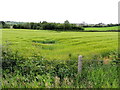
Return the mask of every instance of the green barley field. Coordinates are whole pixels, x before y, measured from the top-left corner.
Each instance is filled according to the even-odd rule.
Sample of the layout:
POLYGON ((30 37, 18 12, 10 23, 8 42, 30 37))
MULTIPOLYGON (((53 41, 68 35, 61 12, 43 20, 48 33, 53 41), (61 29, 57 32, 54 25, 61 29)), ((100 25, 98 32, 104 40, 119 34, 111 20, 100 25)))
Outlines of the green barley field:
POLYGON ((70 54, 75 58, 77 58, 78 55, 82 55, 86 58, 93 59, 91 58, 95 55, 98 55, 108 53, 112 51, 116 51, 118 48, 118 32, 60 32, 44 30, 23 30, 17 29, 19 30, 11 29, 5 29, 2 31, 3 39, 3 46, 5 43, 9 44, 9 47, 13 49, 11 50, 19 50, 19 51, 24 57, 28 57, 32 56, 33 53, 35 53, 39 56, 40 55, 49 60, 68 60, 70 54))
POLYGON ((96 60, 102 60, 104 61, 105 59, 114 61, 118 60, 118 32, 74 32, 70 31, 68 32, 45 30, 37 30, 17 29, 3 29, 2 32, 2 43, 3 47, 2 56, 2 64, 3 68, 2 77, 2 88, 119 88, 119 76, 118 72, 119 70, 117 62, 112 62, 108 63, 104 62, 99 62, 96 60), (81 55, 85 57, 83 57, 83 61, 82 72, 80 73, 77 72, 77 65, 78 55, 81 55))

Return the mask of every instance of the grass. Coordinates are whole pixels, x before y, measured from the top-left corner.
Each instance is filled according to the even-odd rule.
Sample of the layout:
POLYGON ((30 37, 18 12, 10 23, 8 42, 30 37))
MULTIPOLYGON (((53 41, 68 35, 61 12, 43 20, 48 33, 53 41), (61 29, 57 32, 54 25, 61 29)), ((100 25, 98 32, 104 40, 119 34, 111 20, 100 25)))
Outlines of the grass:
POLYGON ((112 27, 91 27, 85 28, 85 31, 115 31, 120 30, 120 26, 114 26, 112 27))
POLYGON ((3 78, 2 87, 5 88, 39 88, 117 88, 119 87, 118 70, 119 69, 117 63, 112 62, 108 63, 104 62, 104 60, 118 60, 118 56, 117 58, 118 52, 117 53, 118 45, 118 32, 60 32, 45 30, 38 30, 16 29, 3 29, 2 33, 3 37, 2 38, 2 42, 4 46, 2 52, 3 58, 2 63, 3 61, 3 78), (78 55, 82 55, 84 56, 83 61, 83 67, 81 75, 77 73, 77 59, 78 55), (102 62, 92 61, 93 60, 103 60, 102 62))

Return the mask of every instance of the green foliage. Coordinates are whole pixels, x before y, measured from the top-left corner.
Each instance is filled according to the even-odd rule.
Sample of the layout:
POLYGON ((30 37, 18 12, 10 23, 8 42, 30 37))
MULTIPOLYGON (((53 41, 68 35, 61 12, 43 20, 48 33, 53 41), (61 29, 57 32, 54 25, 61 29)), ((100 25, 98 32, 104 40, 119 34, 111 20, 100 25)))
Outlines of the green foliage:
POLYGON ((0 21, 0 28, 10 28, 10 25, 5 23, 4 21, 0 21))
POLYGON ((115 64, 110 63, 112 64, 104 65, 102 62, 101 64, 98 62, 91 62, 93 61, 83 63, 83 67, 82 72, 81 74, 77 74, 77 62, 73 61, 75 60, 59 61, 55 60, 51 61, 49 60, 45 60, 42 56, 40 57, 32 56, 34 57, 23 58, 19 53, 15 53, 10 50, 11 49, 6 49, 4 48, 2 53, 3 55, 3 62, 2 60, 3 66, 2 64, 3 70, 3 74, 2 88, 44 88, 53 88, 57 87, 64 88, 117 88, 119 87, 119 83, 117 69, 118 66, 115 64), (5 66, 6 63, 9 63, 9 65, 5 66), (16 63, 15 65, 13 62, 14 60, 16 63), (12 63, 12 67, 11 65, 12 63), (7 60, 9 61, 6 61, 7 60))
POLYGON ((113 23, 109 24, 99 23, 98 24, 94 24, 90 25, 91 24, 85 25, 81 25, 84 27, 92 27, 90 28, 94 27, 92 28, 98 27, 96 28, 105 27, 103 28, 108 27, 120 26, 120 24, 111 24, 113 23))
POLYGON ((64 30, 70 30, 71 28, 71 26, 68 20, 67 20, 65 21, 64 22, 64 30))

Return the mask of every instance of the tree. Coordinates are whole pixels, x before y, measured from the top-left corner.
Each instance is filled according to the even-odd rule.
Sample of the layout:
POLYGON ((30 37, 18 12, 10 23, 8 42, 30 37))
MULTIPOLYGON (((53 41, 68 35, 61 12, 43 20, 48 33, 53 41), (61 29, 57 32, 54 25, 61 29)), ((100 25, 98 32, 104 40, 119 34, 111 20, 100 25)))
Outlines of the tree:
POLYGON ((43 21, 42 24, 46 24, 47 22, 48 21, 43 21))
POLYGON ((68 20, 67 20, 65 21, 64 22, 64 30, 70 30, 71 28, 70 24, 68 20))
POLYGON ((51 30, 55 30, 56 29, 56 25, 53 23, 47 23, 43 24, 43 29, 48 30, 46 29, 51 30))
POLYGON ((3 27, 6 23, 4 21, 0 21, 0 25, 1 23, 3 27))
MULTIPOLYGON (((51 23, 44 21, 41 23, 42 22, 37 23, 33 22, 27 23, 21 23, 15 24, 14 23, 13 28, 18 29, 34 29, 43 30, 41 29, 46 30, 54 30, 61 31, 74 30, 72 31, 77 30, 77 31, 80 30, 80 31, 84 29, 80 26, 75 25, 77 24, 70 24, 68 20, 67 20, 65 21, 63 22, 65 23, 51 23)), ((4 22, 0 22, 5 26, 2 28, 6 28, 6 27, 4 22)), ((10 25, 9 24, 5 24, 7 25, 9 25, 10 28, 10 25)))
POLYGON ((2 28, 10 28, 10 25, 5 23, 4 21, 0 21, 0 26, 1 24, 2 28))

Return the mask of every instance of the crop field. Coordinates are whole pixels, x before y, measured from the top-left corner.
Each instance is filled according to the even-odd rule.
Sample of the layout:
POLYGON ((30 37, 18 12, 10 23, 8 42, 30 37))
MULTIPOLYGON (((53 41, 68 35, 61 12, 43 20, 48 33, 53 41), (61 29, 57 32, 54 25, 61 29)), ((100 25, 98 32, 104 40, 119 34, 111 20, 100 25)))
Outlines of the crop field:
POLYGON ((46 30, 38 30, 18 29, 3 29, 2 32, 2 41, 3 49, 2 53, 3 57, 3 80, 2 87, 5 88, 39 88, 93 88, 117 88, 119 87, 118 72, 118 64, 114 62, 115 63, 101 62, 92 62, 92 60, 114 60, 118 60, 118 32, 75 32, 69 31, 69 32, 46 30), (84 56, 83 59, 83 67, 81 75, 77 73, 77 65, 78 55, 80 55, 84 56), (35 62, 35 61, 39 61, 40 62, 35 62))
POLYGON ((85 28, 85 31, 115 31, 120 30, 120 26, 114 26, 112 27, 91 27, 85 28))
POLYGON ((30 57, 32 54, 32 52, 36 53, 37 55, 44 56, 46 59, 51 60, 68 60, 69 58, 69 54, 71 54, 75 59, 78 55, 79 54, 84 56, 87 58, 92 58, 93 55, 106 54, 110 52, 111 51, 116 51, 118 48, 118 33, 116 32, 62 32, 39 30, 41 31, 35 30, 9 30, 6 29, 2 31, 3 33, 3 44, 5 43, 10 44, 9 47, 13 49, 11 50, 17 50, 26 57, 30 57))

